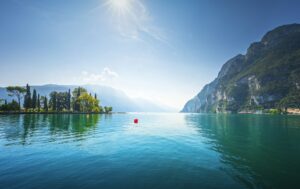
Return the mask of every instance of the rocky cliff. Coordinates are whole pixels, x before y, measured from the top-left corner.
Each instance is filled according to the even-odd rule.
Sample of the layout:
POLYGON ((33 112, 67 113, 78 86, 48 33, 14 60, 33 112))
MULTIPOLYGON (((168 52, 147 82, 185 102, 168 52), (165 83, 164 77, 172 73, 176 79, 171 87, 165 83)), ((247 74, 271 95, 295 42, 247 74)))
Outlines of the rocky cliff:
POLYGON ((248 49, 246 55, 237 55, 225 63, 222 67, 216 79, 207 85, 192 99, 187 102, 181 112, 235 112, 252 111, 275 108, 300 108, 300 24, 291 24, 278 27, 264 35, 260 42, 252 43, 248 49))

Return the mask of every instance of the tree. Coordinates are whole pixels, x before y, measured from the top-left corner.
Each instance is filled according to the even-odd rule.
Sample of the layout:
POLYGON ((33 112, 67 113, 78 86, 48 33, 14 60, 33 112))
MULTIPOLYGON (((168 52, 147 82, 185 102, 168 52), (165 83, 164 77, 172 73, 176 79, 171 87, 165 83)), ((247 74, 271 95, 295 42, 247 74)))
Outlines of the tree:
POLYGON ((50 97, 49 104, 51 108, 53 111, 57 111, 57 92, 53 91, 55 92, 51 92, 50 95, 50 97))
POLYGON ((69 88, 67 98, 67 110, 70 111, 71 109, 71 92, 69 88))
POLYGON ((82 94, 86 94, 87 92, 87 90, 81 87, 77 87, 79 88, 75 88, 72 93, 73 97, 73 101, 72 99, 73 105, 73 109, 74 111, 78 111, 79 113, 80 109, 80 104, 78 100, 79 98, 82 94))
POLYGON ((3 102, 4 104, 4 99, 0 99, 0 104, 1 106, 3 102))
POLYGON ((48 112, 48 100, 46 96, 43 98, 43 108, 45 112, 48 112))
POLYGON ((23 97, 26 91, 26 89, 22 87, 18 86, 8 86, 6 89, 9 94, 7 95, 11 96, 15 96, 17 98, 19 107, 19 112, 21 109, 21 100, 23 97))
POLYGON ((31 95, 30 87, 27 83, 26 88, 26 93, 24 99, 24 107, 26 110, 31 108, 32 104, 31 95))
POLYGON ((97 94, 95 92, 94 97, 96 100, 97 98, 97 94))
POLYGON ((19 103, 14 100, 11 101, 13 102, 7 103, 7 102, 3 105, 0 106, 0 110, 3 111, 18 111, 20 108, 19 103))
POLYGON ((37 104, 38 112, 40 112, 40 106, 41 108, 40 99, 40 95, 38 93, 37 104))
POLYGON ((300 90, 296 91, 294 91, 289 94, 279 102, 277 106, 280 108, 285 110, 285 112, 287 108, 300 108, 300 90))
POLYGON ((14 99, 12 102, 7 104, 8 108, 8 110, 15 111, 21 110, 20 109, 20 103, 15 101, 14 99))
POLYGON ((55 111, 59 111, 70 110, 70 91, 68 92, 58 92, 54 91, 50 93, 50 99, 49 104, 52 110, 55 111))
POLYGON ((5 102, 4 99, 0 99, 0 111, 2 111, 5 106, 5 102))
POLYGON ((99 102, 99 101, 90 95, 86 93, 83 94, 79 96, 78 101, 80 105, 80 111, 85 112, 98 112, 100 111, 99 102))
POLYGON ((32 103, 32 108, 35 109, 36 109, 37 105, 37 94, 35 89, 33 90, 32 103))
POLYGON ((105 113, 109 113, 112 112, 112 107, 104 106, 104 111, 105 113))
POLYGON ((62 111, 66 109, 68 109, 68 92, 59 92, 59 94, 58 92, 56 96, 57 106, 57 111, 62 111))
POLYGON ((86 93, 87 93, 87 90, 86 89, 82 87, 77 87, 79 88, 75 88, 72 92, 72 96, 75 97, 77 97, 78 98, 81 94, 86 93))

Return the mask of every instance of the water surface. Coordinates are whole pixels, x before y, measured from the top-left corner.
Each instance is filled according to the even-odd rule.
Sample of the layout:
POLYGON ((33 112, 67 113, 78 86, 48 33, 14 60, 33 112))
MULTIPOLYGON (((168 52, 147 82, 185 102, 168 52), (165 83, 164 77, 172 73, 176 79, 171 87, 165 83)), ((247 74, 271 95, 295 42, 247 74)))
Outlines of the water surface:
POLYGON ((299 173, 300 167, 300 117, 295 116, 253 115, 180 114, 132 114, 94 115, 0 115, 0 188, 40 189, 65 188, 160 188, 164 189, 169 188, 294 188, 300 185, 299 173), (133 118, 139 118, 139 124, 133 124, 133 118))

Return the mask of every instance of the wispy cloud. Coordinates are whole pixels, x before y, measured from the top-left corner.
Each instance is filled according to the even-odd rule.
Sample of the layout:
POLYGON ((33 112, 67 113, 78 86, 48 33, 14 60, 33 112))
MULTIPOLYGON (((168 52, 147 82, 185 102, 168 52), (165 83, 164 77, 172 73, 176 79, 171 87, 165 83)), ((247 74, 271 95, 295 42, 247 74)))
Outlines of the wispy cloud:
POLYGON ((116 72, 111 70, 110 68, 106 67, 100 72, 102 73, 91 73, 87 71, 82 71, 80 77, 75 79, 78 81, 78 79, 80 83, 89 84, 109 84, 119 78, 118 72, 117 74, 116 72))
POLYGON ((164 43, 168 43, 165 35, 163 30, 153 24, 153 19, 150 14, 142 0, 105 0, 104 6, 108 11, 110 17, 114 26, 122 37, 126 38, 140 41, 144 41, 148 38, 164 43))

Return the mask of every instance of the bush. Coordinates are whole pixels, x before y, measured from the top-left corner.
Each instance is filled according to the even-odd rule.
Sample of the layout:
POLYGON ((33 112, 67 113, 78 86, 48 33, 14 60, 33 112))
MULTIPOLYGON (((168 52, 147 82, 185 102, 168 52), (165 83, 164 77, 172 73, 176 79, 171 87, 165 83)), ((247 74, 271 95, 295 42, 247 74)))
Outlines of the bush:
POLYGON ((280 114, 282 112, 278 109, 270 109, 269 108, 268 113, 273 114, 280 114))
POLYGON ((19 111, 19 106, 18 101, 17 103, 14 99, 12 102, 5 104, 1 105, 0 108, 1 111, 19 111))

